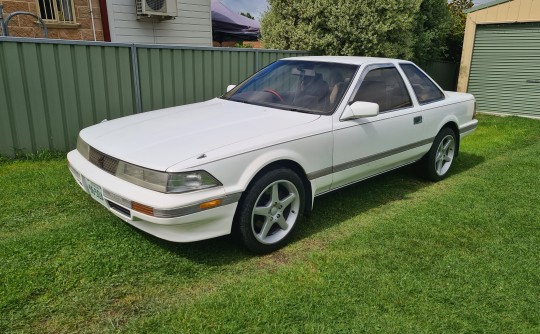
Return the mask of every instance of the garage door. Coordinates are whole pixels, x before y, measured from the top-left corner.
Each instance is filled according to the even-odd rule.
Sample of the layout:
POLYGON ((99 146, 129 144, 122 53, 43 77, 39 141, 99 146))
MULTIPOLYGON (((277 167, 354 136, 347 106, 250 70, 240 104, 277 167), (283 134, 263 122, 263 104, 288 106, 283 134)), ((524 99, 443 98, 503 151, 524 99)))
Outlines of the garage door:
POLYGON ((476 33, 468 89, 470 93, 474 94, 477 100, 478 112, 488 112, 540 116, 540 23, 527 23, 523 24, 478 25, 476 33))

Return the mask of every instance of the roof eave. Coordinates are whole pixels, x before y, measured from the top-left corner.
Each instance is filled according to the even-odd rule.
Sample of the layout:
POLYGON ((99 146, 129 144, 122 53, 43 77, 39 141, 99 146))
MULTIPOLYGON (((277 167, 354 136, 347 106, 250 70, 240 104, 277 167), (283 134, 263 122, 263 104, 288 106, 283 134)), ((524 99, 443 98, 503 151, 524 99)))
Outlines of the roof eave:
POLYGON ((463 12, 467 14, 470 13, 480 10, 488 8, 494 6, 511 1, 513 0, 495 0, 481 5, 480 5, 464 10, 463 12))

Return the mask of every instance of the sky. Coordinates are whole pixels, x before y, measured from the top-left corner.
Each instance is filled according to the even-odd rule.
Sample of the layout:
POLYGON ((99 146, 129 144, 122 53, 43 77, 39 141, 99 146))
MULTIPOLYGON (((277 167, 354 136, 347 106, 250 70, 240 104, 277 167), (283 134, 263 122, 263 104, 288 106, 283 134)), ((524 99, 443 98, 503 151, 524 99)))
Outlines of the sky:
POLYGON ((220 0, 224 5, 233 11, 238 13, 243 12, 248 12, 252 15, 259 21, 262 13, 266 11, 268 6, 266 0, 220 0))
MULTIPOLYGON (((255 18, 259 20, 261 16, 267 9, 268 5, 266 0, 220 0, 223 4, 233 11, 238 13, 243 12, 248 12, 254 16, 255 18)), ((474 4, 477 5, 483 4, 493 0, 473 0, 474 4)))

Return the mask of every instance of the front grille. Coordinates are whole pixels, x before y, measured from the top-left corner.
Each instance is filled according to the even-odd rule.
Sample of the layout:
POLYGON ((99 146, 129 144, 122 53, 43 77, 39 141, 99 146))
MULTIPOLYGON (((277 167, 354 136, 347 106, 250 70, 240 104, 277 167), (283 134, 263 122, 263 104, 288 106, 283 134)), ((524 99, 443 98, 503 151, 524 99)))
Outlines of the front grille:
POLYGON ((98 167, 109 173, 115 175, 119 160, 109 156, 91 147, 90 148, 89 161, 98 167))

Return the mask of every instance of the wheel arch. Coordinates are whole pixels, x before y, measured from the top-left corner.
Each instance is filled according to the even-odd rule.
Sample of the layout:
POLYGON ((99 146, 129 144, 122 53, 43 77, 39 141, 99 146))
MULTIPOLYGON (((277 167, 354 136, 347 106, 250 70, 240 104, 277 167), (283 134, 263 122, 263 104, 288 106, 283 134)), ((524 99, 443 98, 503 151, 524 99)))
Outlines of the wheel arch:
POLYGON ((453 120, 449 120, 451 121, 447 121, 443 126, 441 126, 438 133, 444 128, 448 128, 452 130, 454 132, 456 140, 456 157, 458 157, 460 149, 460 134, 458 124, 453 120))
POLYGON ((274 170, 280 168, 286 168, 291 170, 299 176, 304 186, 305 197, 304 210, 304 214, 309 214, 312 208, 312 189, 311 184, 303 167, 297 162, 293 160, 287 159, 282 159, 274 161, 267 164, 263 167, 258 170, 251 178, 248 183, 246 188, 241 197, 239 202, 241 202, 247 194, 249 189, 253 182, 269 171, 274 170))

